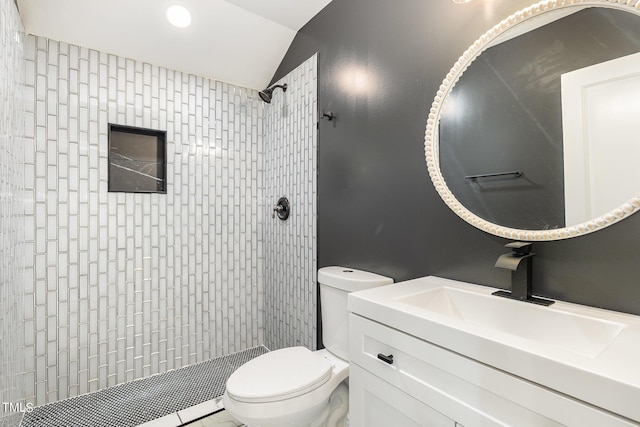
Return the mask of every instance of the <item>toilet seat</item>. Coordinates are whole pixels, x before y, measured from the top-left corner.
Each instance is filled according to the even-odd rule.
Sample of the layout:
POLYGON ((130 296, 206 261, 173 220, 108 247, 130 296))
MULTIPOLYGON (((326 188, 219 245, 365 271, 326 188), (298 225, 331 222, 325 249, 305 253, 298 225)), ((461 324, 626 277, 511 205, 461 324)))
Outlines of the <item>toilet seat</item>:
POLYGON ((320 357, 304 347, 291 347, 270 352, 251 360, 239 368, 232 374, 227 382, 226 391, 228 395, 236 401, 250 403, 264 403, 281 401, 308 393, 323 385, 331 378, 333 365, 326 357, 320 357))
MULTIPOLYGON (((313 420, 323 419, 330 396, 348 376, 349 362, 330 353, 325 348, 314 352, 310 352, 312 356, 318 359, 327 361, 331 367, 329 378, 325 382, 320 384, 316 383, 315 387, 296 396, 268 402, 245 402, 232 397, 228 386, 223 396, 223 404, 225 409, 236 418, 248 425, 257 425, 265 427, 281 427, 287 425, 307 425, 313 420)), ((248 385, 245 394, 252 390, 254 399, 258 394, 256 388, 263 389, 263 385, 252 384, 248 385)), ((255 360, 274 353, 280 354, 281 349, 258 356, 255 360)), ((242 395, 243 390, 239 390, 232 384, 231 388, 242 395)), ((265 367, 263 371, 273 371, 272 367, 265 367)), ((248 362, 237 370, 237 372, 251 362, 248 362)), ((309 361, 306 356, 302 356, 303 360, 309 361)), ((235 371, 229 379, 235 376, 235 371)), ((300 353, 306 353, 303 349, 300 353)))

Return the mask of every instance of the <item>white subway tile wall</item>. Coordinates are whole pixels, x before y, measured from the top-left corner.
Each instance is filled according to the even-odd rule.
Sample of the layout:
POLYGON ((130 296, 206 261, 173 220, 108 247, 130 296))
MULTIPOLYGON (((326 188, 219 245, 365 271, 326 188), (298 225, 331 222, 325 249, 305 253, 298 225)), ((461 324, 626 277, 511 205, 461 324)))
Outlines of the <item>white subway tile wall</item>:
POLYGON ((276 83, 289 85, 285 94, 278 88, 274 93, 272 103, 265 108, 264 116, 265 132, 265 169, 264 192, 267 201, 265 235, 265 345, 272 350, 290 346, 301 345, 311 349, 316 349, 316 293, 317 261, 316 241, 317 191, 317 53, 276 83), (272 210, 281 196, 287 197, 291 205, 291 215, 285 222, 271 216, 272 210))
POLYGON ((27 137, 32 137, 25 154, 27 200, 26 222, 25 349, 27 395, 38 405, 75 396, 263 344, 263 231, 265 212, 262 194, 263 172, 263 106, 255 91, 45 38, 28 36, 26 40, 27 91, 27 137), (167 130, 168 194, 108 193, 107 188, 108 123, 167 130))
POLYGON ((19 423, 21 416, 19 408, 25 408, 23 378, 21 374, 24 370, 23 342, 24 336, 23 289, 30 285, 24 271, 24 214, 25 210, 24 197, 24 118, 23 98, 24 70, 23 50, 24 46, 24 29, 13 0, 0 0, 0 109, 0 338, 0 425, 13 426, 19 423))

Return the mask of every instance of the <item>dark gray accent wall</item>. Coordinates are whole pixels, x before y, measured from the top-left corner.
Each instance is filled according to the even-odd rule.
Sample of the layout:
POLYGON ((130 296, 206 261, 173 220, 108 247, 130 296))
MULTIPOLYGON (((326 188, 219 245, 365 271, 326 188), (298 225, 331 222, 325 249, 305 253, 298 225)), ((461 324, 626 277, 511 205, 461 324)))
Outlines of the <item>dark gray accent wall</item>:
MULTIPOLYGON (((427 174, 423 144, 426 118, 435 94, 445 75, 464 50, 489 28, 505 17, 530 3, 522 0, 504 2, 474 1, 467 4, 455 4, 450 0, 334 0, 299 32, 274 77, 274 82, 315 53, 319 52, 319 108, 332 111, 337 117, 334 121, 321 120, 319 125, 318 236, 318 266, 342 265, 387 275, 398 281, 429 275, 434 275, 504 288, 509 287, 510 273, 495 268, 494 263, 508 241, 477 230, 455 215, 438 196, 427 174), (357 91, 368 80, 369 91, 357 91)), ((534 244, 534 292, 545 297, 640 314, 640 215, 635 215, 622 222, 590 235, 562 241, 534 244)))

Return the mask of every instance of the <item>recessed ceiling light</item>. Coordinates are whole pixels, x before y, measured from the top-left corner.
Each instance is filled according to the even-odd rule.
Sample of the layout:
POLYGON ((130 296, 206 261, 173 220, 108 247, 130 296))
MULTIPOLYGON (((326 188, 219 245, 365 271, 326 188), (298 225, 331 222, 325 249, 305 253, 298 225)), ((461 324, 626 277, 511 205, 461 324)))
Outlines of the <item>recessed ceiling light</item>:
POLYGON ((455 3, 460 3, 458 4, 467 3, 473 0, 451 0, 455 3))
POLYGON ((167 9, 166 14, 167 19, 170 23, 176 27, 181 28, 188 27, 191 23, 191 13, 184 7, 180 5, 172 5, 167 9))

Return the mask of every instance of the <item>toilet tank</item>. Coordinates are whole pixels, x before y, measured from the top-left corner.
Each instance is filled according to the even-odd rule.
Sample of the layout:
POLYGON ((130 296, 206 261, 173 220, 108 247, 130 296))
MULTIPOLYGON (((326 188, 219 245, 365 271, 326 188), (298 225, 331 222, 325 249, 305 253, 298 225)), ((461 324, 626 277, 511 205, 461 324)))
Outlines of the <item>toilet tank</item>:
POLYGON ((318 270, 318 280, 320 287, 320 296, 323 342, 328 351, 344 360, 348 360, 348 322, 347 299, 348 293, 385 285, 393 283, 393 279, 373 273, 339 266, 323 267, 318 270))

